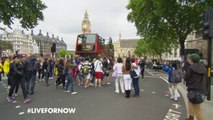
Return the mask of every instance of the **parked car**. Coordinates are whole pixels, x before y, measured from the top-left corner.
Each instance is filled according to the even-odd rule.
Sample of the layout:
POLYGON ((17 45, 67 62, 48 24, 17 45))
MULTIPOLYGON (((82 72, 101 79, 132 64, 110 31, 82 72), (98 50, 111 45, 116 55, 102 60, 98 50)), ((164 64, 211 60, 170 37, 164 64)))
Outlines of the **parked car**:
POLYGON ((146 68, 153 68, 153 65, 152 60, 147 59, 146 62, 146 68))

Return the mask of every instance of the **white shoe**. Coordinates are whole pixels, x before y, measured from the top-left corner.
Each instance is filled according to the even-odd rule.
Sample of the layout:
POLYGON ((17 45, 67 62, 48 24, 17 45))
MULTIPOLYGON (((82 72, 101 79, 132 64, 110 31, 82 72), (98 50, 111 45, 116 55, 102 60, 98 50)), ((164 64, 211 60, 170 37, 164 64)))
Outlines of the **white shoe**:
POLYGON ((119 93, 119 91, 115 91, 115 93, 119 93))
POLYGON ((70 91, 68 90, 65 91, 66 93, 70 93, 70 91))
POLYGON ((10 89, 10 86, 8 86, 8 89, 10 89))
POLYGON ((173 100, 174 100, 174 97, 171 96, 170 99, 173 100))
POLYGON ((89 83, 90 86, 94 86, 94 84, 93 83, 89 83))
POLYGON ((112 83, 108 82, 107 81, 107 85, 110 85, 112 83))
POLYGON ((13 95, 16 97, 19 95, 16 93, 13 95))
POLYGON ((71 93, 72 95, 77 94, 77 92, 73 92, 71 93))

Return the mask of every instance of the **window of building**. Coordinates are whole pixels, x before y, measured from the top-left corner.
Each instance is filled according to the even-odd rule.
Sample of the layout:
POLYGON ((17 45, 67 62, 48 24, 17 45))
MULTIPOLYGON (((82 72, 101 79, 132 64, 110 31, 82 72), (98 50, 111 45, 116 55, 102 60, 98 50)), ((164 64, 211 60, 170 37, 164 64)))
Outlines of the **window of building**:
POLYGON ((174 49, 174 57, 177 57, 177 49, 174 49))
POLYGON ((168 57, 168 52, 167 53, 166 51, 165 56, 168 57))

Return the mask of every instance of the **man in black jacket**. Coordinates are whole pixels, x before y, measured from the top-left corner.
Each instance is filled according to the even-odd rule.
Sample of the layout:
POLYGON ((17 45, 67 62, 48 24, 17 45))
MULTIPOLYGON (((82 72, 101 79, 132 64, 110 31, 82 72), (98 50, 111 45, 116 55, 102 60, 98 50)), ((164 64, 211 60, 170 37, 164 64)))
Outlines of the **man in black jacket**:
POLYGON ((45 81, 47 86, 49 86, 48 79, 49 81, 49 77, 48 72, 49 74, 48 67, 48 58, 45 58, 45 59, 43 63, 43 67, 42 65, 43 72, 45 76, 45 81))
POLYGON ((145 57, 141 57, 139 62, 138 63, 139 67, 140 65, 140 71, 141 69, 140 73, 141 72, 142 81, 144 78, 144 74, 146 62, 146 58, 145 57))
MULTIPOLYGON (((194 54, 188 56, 188 62, 190 65, 186 69, 185 74, 185 78, 188 94, 191 92, 196 92, 202 94, 204 98, 204 95, 206 95, 207 91, 207 74, 207 70, 203 64, 199 63, 200 59, 200 56, 198 54, 194 53, 194 54)), ((188 120, 194 120, 194 116, 196 116, 197 120, 204 120, 204 116, 201 110, 201 103, 197 104, 193 103, 192 101, 188 100, 188 104, 189 118, 185 119, 188 120)))
POLYGON ((14 90, 17 83, 21 85, 19 86, 21 86, 24 99, 24 103, 28 103, 30 100, 27 96, 25 85, 25 81, 24 76, 25 72, 24 69, 24 65, 21 61, 21 56, 19 56, 15 58, 15 61, 13 65, 12 63, 12 69, 11 74, 14 76, 11 88, 10 87, 9 93, 7 98, 8 102, 12 102, 13 100, 12 95, 14 90))

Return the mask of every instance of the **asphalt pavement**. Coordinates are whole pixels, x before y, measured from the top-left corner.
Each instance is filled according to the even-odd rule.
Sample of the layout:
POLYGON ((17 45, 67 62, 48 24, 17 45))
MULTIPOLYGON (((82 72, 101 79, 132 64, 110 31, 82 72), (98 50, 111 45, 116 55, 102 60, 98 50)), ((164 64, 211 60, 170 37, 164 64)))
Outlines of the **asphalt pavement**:
MULTIPOLYGON (((7 90, 5 87, 6 79, 2 82, 5 83, 0 85, 0 116, 1 120, 174 120, 182 120, 186 118, 186 107, 182 95, 177 102, 175 102, 169 99, 168 85, 165 81, 160 78, 155 71, 151 70, 147 70, 145 73, 145 79, 140 81, 140 97, 138 98, 131 97, 129 100, 125 98, 124 94, 120 93, 120 94, 115 93, 114 82, 112 78, 110 80, 112 84, 101 88, 96 88, 92 87, 86 88, 75 86, 75 90, 79 93, 75 95, 63 92, 62 87, 55 88, 54 80, 50 80, 50 87, 45 86, 45 82, 37 82, 35 90, 35 94, 30 96, 31 102, 27 104, 23 104, 23 98, 21 88, 19 91, 19 95, 15 99, 15 103, 8 103, 6 99, 7 94, 7 90), (42 109, 45 108, 71 108, 75 109, 75 113, 51 113, 29 113, 29 109, 34 109, 36 108, 42 109)), ((130 91, 133 95, 134 90, 130 91)))

